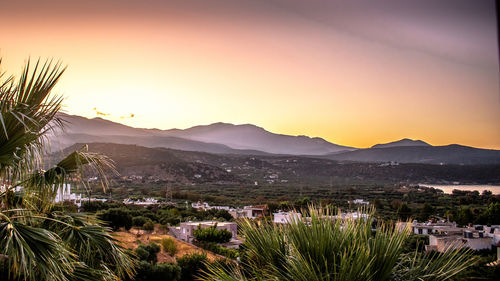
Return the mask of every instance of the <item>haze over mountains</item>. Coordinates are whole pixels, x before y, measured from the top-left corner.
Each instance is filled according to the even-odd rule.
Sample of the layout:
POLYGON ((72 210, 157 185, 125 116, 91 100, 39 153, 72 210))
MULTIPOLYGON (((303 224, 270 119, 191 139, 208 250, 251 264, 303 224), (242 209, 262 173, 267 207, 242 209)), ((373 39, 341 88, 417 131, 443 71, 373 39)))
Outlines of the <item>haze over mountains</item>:
POLYGON ((313 138, 306 136, 294 136, 271 133, 262 128, 251 124, 239 125, 224 123, 216 123, 209 125, 197 126, 183 130, 179 129, 164 130, 135 128, 100 118, 89 119, 78 116, 63 114, 63 119, 67 121, 64 132, 57 132, 56 136, 52 138, 52 150, 60 150, 78 143, 106 143, 133 144, 146 147, 159 147, 189 151, 196 151, 220 154, 261 155, 297 155, 326 158, 339 161, 370 162, 386 162, 444 164, 491 164, 500 163, 500 151, 474 148, 459 145, 433 146, 421 140, 404 139, 384 144, 378 144, 366 149, 360 149, 338 145, 317 137, 313 138))

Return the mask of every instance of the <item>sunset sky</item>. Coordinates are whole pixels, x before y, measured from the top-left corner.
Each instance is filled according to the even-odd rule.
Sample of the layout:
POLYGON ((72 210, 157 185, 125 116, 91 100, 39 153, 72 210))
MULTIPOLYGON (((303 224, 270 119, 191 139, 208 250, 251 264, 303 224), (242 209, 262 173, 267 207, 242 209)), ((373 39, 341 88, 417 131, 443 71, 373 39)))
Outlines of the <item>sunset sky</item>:
POLYGON ((64 110, 69 113, 95 118, 98 111, 109 115, 101 117, 136 127, 159 128, 183 128, 216 122, 251 123, 277 133, 297 135, 319 136, 336 144, 363 147, 407 137, 424 140, 434 145, 456 143, 479 147, 500 149, 500 105, 498 48, 494 0, 480 0, 364 0, 180 0, 176 1, 146 0, 28 1, 19 0, 2 3, 0 11, 0 55, 3 59, 1 69, 9 74, 19 75, 27 58, 54 58, 69 66, 55 92, 66 96, 64 110))

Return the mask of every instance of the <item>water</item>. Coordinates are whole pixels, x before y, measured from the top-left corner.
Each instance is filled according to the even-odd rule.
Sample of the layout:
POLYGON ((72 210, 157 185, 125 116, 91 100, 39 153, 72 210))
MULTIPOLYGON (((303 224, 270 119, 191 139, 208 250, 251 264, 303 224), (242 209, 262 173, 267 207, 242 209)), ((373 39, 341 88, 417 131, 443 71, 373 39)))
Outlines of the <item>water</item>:
POLYGON ((421 186, 432 187, 434 188, 443 190, 443 192, 447 194, 451 194, 454 189, 465 191, 473 191, 477 190, 480 194, 485 190, 489 190, 490 191, 494 194, 496 195, 500 194, 500 185, 449 185, 427 184, 418 184, 421 186))

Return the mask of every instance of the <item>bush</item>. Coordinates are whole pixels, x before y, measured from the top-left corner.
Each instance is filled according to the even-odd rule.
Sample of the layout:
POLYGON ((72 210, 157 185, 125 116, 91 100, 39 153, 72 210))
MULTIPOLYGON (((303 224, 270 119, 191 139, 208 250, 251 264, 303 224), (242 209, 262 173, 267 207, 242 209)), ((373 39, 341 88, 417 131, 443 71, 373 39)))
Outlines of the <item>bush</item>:
POLYGON ((135 226, 142 227, 148 220, 149 219, 143 216, 137 216, 132 218, 132 225, 135 226))
POLYGON ((135 252, 139 259, 139 260, 149 262, 154 265, 157 261, 157 255, 160 251, 160 246, 155 243, 151 243, 148 245, 141 244, 136 248, 135 252))
POLYGON ((212 252, 219 255, 225 256, 225 257, 233 259, 238 257, 239 255, 238 251, 234 249, 229 249, 219 245, 217 243, 213 242, 195 242, 195 244, 199 247, 212 252))
POLYGON ((177 259, 177 263, 181 270, 181 281, 187 281, 196 280, 196 276, 200 273, 206 269, 205 263, 207 262, 207 258, 206 254, 192 253, 194 254, 188 254, 181 257, 177 259))
POLYGON ((195 230, 194 230, 193 234, 196 240, 202 242, 206 242, 225 243, 230 241, 232 237, 232 233, 225 229, 218 230, 217 228, 217 224, 214 224, 216 225, 206 228, 201 228, 201 226, 200 226, 195 230))
POLYGON ((155 226, 155 224, 150 220, 147 221, 147 222, 143 224, 142 229, 143 227, 143 230, 149 231, 153 231, 155 226))
POLYGON ((114 231, 116 231, 121 227, 125 227, 126 230, 129 230, 132 226, 132 217, 128 211, 127 209, 121 208, 111 208, 98 214, 98 218, 108 223, 109 226, 112 227, 114 231))
POLYGON ((136 281, 176 281, 180 280, 181 276, 181 268, 177 265, 168 263, 156 264, 154 265, 144 261, 141 261, 137 268, 136 274, 133 280, 136 281))
POLYGON ((177 247, 175 242, 174 239, 170 238, 165 238, 161 240, 161 244, 163 248, 163 250, 169 254, 170 256, 174 256, 177 252, 177 247))

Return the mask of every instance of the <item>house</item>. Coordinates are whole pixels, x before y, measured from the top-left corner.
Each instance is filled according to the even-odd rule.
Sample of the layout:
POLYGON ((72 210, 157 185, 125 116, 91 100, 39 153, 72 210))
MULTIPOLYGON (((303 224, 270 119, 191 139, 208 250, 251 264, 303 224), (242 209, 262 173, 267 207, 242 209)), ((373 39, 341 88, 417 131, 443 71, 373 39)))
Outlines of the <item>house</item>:
POLYGON ((438 235, 440 234, 433 235, 429 235, 429 245, 426 245, 426 251, 433 251, 444 252, 450 248, 459 248, 463 247, 472 249, 473 250, 491 249, 492 243, 492 238, 485 236, 483 232, 474 232, 469 230, 465 230, 462 235, 438 235))
POLYGON ((241 218, 245 218, 252 219, 259 218, 264 216, 265 210, 267 210, 267 205, 258 205, 254 206, 244 206, 243 209, 230 209, 229 212, 235 219, 241 218))
POLYGON ((301 214, 293 211, 287 212, 283 212, 279 211, 278 213, 273 213, 273 222, 279 224, 286 224, 297 221, 297 220, 301 220, 302 218, 301 214))
POLYGON ((491 242, 495 245, 496 245, 500 243, 500 225, 493 225, 491 226, 484 226, 483 228, 486 236, 492 237, 493 241, 491 242))
POLYGON ((159 204, 158 200, 153 198, 146 198, 135 200, 129 199, 131 198, 127 198, 123 200, 123 203, 127 205, 134 205, 147 206, 159 204))
POLYGON ((199 201, 195 203, 193 203, 191 204, 192 208, 199 210, 208 210, 212 209, 221 210, 225 210, 229 211, 231 207, 227 206, 210 206, 208 203, 199 201))
POLYGON ((203 228, 207 228, 211 227, 215 225, 218 230, 225 229, 229 231, 232 235, 232 240, 237 240, 237 224, 234 222, 228 222, 206 221, 200 222, 186 222, 180 223, 180 227, 170 227, 170 231, 174 237, 183 241, 190 243, 192 243, 194 239, 194 231, 199 227, 203 228))
MULTIPOLYGON (((415 219, 410 225, 412 233, 418 235, 423 235, 440 234, 451 235, 456 234, 461 235, 463 231, 463 228, 458 228, 456 222, 451 222, 443 220, 438 221, 432 220, 425 222, 420 223, 415 219)), ((397 227, 402 230, 406 226, 406 222, 400 222, 397 227)))
POLYGON ((350 203, 360 205, 369 205, 369 201, 365 201, 362 199, 356 199, 352 201, 348 201, 348 203, 350 203))

